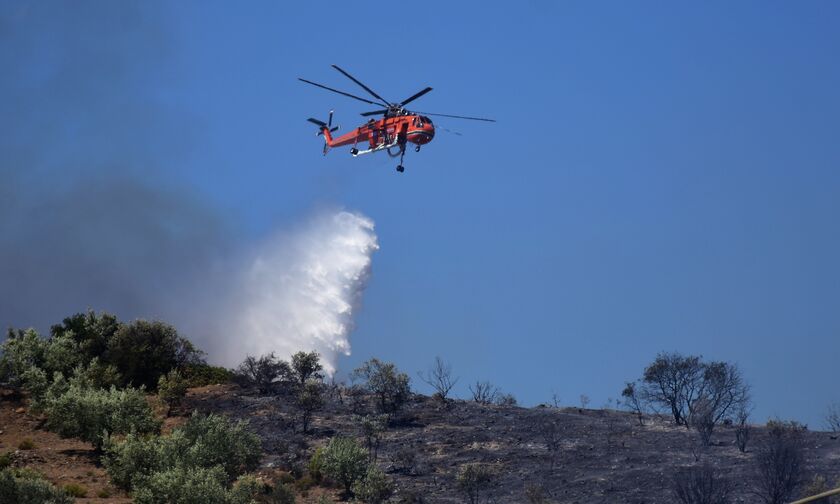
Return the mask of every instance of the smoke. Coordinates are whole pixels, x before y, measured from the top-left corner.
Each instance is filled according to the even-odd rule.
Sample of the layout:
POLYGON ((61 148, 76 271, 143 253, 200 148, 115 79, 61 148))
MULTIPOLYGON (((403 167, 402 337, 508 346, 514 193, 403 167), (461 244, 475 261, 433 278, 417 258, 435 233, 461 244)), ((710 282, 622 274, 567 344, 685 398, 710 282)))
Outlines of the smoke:
POLYGON ((372 253, 378 248, 373 222, 362 214, 340 211, 318 215, 293 232, 279 234, 258 247, 256 254, 248 260, 246 269, 235 275, 231 298, 226 302, 228 315, 213 325, 219 329, 207 331, 210 337, 205 346, 226 365, 234 366, 247 355, 260 355, 275 351, 280 358, 288 358, 293 352, 315 350, 321 354, 326 372, 331 375, 335 372, 337 359, 340 354, 350 355, 349 335, 352 328, 353 316, 370 273, 372 253))
POLYGON ((15 1, 0 4, 0 130, 0 326, 35 327, 42 332, 68 315, 90 308, 114 313, 125 321, 140 318, 167 320, 208 352, 208 360, 233 366, 246 355, 276 351, 281 357, 302 349, 322 352, 328 371, 334 371, 338 355, 349 353, 352 318, 370 271, 371 255, 377 247, 372 221, 360 214, 342 211, 317 213, 290 231, 278 232, 259 242, 244 236, 235 220, 178 177, 180 163, 189 157, 189 148, 200 136, 201 124, 185 124, 186 114, 160 99, 179 67, 160 3, 95 2, 45 4, 15 1))

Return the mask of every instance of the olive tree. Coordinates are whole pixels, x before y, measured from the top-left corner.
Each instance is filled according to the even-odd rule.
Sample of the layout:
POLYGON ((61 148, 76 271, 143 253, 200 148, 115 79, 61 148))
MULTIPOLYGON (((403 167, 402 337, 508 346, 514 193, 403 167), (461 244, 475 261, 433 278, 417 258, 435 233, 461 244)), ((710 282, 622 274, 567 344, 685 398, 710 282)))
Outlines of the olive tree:
POLYGON ((407 374, 400 372, 393 363, 387 363, 374 358, 363 364, 353 372, 352 376, 357 379, 362 379, 364 388, 376 397, 378 410, 392 418, 408 400, 411 394, 410 385, 410 380, 407 374))

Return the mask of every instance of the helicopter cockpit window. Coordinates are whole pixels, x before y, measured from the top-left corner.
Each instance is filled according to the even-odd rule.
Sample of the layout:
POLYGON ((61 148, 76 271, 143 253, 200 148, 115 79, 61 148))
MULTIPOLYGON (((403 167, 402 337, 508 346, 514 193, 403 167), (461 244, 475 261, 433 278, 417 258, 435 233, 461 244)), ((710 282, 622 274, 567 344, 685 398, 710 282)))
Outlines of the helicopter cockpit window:
POLYGON ((432 124, 432 120, 427 117, 423 116, 421 118, 421 122, 427 123, 428 124, 432 124))

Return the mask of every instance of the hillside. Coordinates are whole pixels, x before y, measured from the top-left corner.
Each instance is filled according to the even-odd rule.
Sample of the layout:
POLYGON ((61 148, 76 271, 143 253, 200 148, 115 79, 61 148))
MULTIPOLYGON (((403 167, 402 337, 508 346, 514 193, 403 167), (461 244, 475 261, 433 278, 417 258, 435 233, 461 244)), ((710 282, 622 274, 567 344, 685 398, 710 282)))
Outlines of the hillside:
MULTIPOLYGON (((459 466, 470 461, 491 464, 497 477, 487 485, 481 502, 506 503, 527 503, 526 487, 541 487, 549 503, 614 503, 645 504, 675 502, 671 488, 675 469, 708 461, 735 482, 735 502, 758 502, 750 495, 754 452, 740 453, 735 445, 732 427, 721 426, 714 436, 712 446, 699 450, 695 434, 661 416, 649 416, 642 427, 630 413, 611 410, 503 407, 456 400, 445 405, 429 396, 415 395, 392 426, 386 430, 379 445, 377 464, 394 480, 396 488, 394 503, 465 503, 455 481, 459 466), (558 442, 554 458, 547 448, 545 425, 556 424, 555 438, 558 442)), ((269 481, 290 472, 301 479, 312 452, 335 435, 362 436, 354 412, 363 413, 367 398, 353 400, 336 388, 323 411, 317 413, 307 436, 300 433, 295 410, 284 396, 259 396, 255 390, 230 384, 191 389, 177 417, 167 420, 168 427, 182 422, 191 410, 221 413, 230 417, 247 419, 262 438, 265 454, 260 475, 269 481)), ((87 489, 87 496, 77 502, 130 502, 126 495, 113 488, 89 445, 75 440, 65 440, 41 429, 39 419, 21 410, 24 404, 6 400, 0 402, 0 452, 13 451, 13 466, 34 468, 56 484, 78 483, 87 489), (33 440, 33 450, 17 449, 26 438, 33 440)), ((833 478, 840 474, 840 441, 825 432, 808 432, 802 437, 809 474, 819 473, 833 478)), ((336 489, 307 488, 312 483, 298 484, 298 502, 314 502, 323 494, 336 501, 339 493, 336 489)), ((754 427, 751 447, 767 435, 763 427, 754 427)))
MULTIPOLYGON (((526 503, 525 488, 529 485, 543 486, 550 502, 648 504, 674 502, 671 486, 675 469, 707 461, 732 478, 736 485, 735 502, 757 502, 751 491, 753 453, 750 448, 767 436, 764 427, 755 427, 746 454, 738 451, 732 427, 721 426, 714 435, 711 447, 698 449, 697 435, 661 416, 647 417, 641 427, 634 416, 626 412, 610 410, 502 407, 457 400, 445 406, 431 397, 416 395, 403 413, 401 423, 385 432, 379 450, 378 464, 396 480, 399 502, 464 503, 455 483, 458 465, 469 462, 486 462, 494 465, 499 478, 488 487, 488 502, 500 503, 526 503), (540 427, 548 420, 557 422, 560 445, 553 466, 540 427)), ((347 399, 330 401, 328 408, 316 417, 312 434, 306 437, 295 431, 294 412, 282 397, 259 397, 252 391, 226 385, 191 391, 188 403, 192 408, 251 419, 252 425, 266 442, 266 465, 304 464, 314 448, 336 434, 360 435, 347 399)), ((840 441, 824 432, 807 432, 803 437, 808 471, 836 478, 840 473, 840 441)))

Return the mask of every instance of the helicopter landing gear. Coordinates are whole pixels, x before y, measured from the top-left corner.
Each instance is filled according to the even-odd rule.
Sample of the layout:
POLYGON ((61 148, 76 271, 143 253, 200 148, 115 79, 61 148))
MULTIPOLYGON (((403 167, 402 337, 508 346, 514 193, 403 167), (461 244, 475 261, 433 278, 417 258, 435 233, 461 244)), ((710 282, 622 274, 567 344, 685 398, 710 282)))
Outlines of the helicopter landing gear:
POLYGON ((358 155, 359 151, 357 148, 351 148, 350 151, 351 155, 355 156, 358 155))
POLYGON ((421 146, 419 145, 418 144, 415 148, 415 152, 420 152, 420 150, 421 146))
POLYGON ((403 165, 402 164, 405 154, 406 147, 405 143, 401 143, 400 146, 400 163, 397 167, 396 169, 399 173, 403 173, 405 169, 403 165))

